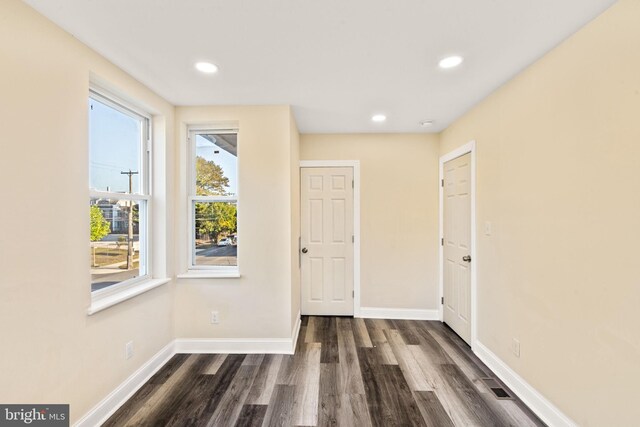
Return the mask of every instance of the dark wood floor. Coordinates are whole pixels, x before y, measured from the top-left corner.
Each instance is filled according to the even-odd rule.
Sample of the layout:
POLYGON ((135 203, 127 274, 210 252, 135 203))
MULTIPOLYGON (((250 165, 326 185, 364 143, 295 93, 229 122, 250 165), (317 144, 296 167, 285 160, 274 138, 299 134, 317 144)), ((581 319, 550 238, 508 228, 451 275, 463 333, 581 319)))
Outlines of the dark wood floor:
POLYGON ((243 355, 177 354, 103 425, 108 426, 350 426, 539 426, 545 425, 522 404, 470 350, 460 338, 440 322, 360 319, 328 317, 304 317, 295 355, 243 355))

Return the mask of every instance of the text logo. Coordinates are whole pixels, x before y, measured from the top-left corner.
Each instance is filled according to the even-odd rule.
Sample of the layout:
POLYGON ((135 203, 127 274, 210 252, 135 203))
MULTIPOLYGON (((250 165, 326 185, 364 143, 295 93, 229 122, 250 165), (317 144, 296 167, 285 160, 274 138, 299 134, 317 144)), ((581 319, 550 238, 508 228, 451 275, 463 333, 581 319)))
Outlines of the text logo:
POLYGON ((69 404, 64 404, 36 405, 31 404, 17 405, 19 404, 4 405, 0 404, 0 427, 30 426, 45 427, 69 427, 69 404))

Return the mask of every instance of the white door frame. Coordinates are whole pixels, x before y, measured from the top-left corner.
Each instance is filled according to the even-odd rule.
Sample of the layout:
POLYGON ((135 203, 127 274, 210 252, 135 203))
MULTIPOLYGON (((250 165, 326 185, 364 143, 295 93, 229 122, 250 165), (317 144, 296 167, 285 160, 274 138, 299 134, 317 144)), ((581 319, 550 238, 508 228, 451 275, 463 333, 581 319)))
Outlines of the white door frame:
POLYGON ((475 352, 477 340, 477 268, 476 223, 476 142, 472 140, 466 144, 440 157, 439 165, 439 235, 441 244, 439 246, 439 317, 440 321, 444 321, 444 312, 442 302, 441 304, 444 293, 444 254, 442 242, 444 237, 444 193, 442 184, 444 177, 444 164, 449 161, 469 153, 471 154, 471 260, 471 347, 475 352))
POLYGON ((353 309, 354 317, 359 317, 360 313, 360 220, 360 160, 301 160, 299 163, 300 168, 321 167, 351 167, 353 171, 354 186, 353 190, 354 240, 353 251, 354 249, 354 273, 353 282, 354 288, 353 309))

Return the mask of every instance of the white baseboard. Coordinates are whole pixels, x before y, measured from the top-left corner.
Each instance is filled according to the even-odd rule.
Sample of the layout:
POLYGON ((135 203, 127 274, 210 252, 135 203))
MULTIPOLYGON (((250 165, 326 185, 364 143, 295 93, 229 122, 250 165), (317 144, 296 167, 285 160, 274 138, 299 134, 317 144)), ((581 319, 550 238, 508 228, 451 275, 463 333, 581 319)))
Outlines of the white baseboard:
POLYGON ((292 349, 292 340, 289 338, 264 338, 242 339, 222 339, 176 339, 175 342, 176 353, 191 353, 214 354, 293 354, 292 349))
POLYGON ((74 424, 74 427, 93 427, 101 425, 114 413, 158 371, 162 367, 175 355, 174 344, 175 343, 171 342, 150 359, 106 397, 74 424))
POLYGON ((291 350, 289 354, 294 354, 299 333, 301 326, 301 311, 298 311, 297 315, 297 319, 292 330, 291 336, 292 336, 291 350))
POLYGON ((112 415, 162 367, 177 353, 208 353, 251 354, 259 353, 270 354, 293 354, 301 325, 301 317, 299 312, 297 320, 292 330, 290 338, 274 339, 177 339, 171 342, 149 360, 79 420, 75 423, 73 427, 93 427, 101 425, 112 415))
POLYGON ((367 307, 361 307, 357 316, 355 317, 365 318, 388 319, 424 320, 439 320, 439 313, 437 309, 429 310, 431 309, 407 309, 389 308, 367 307))
POLYGON ((514 371, 504 362, 479 341, 475 342, 474 351, 479 358, 543 421, 551 427, 577 427, 577 424, 567 416, 528 383, 514 371))
POLYGON ((297 338, 301 325, 300 312, 298 314, 296 323, 292 329, 290 338, 260 338, 238 339, 234 338, 204 339, 177 339, 174 341, 175 353, 197 353, 244 354, 294 354, 297 338))

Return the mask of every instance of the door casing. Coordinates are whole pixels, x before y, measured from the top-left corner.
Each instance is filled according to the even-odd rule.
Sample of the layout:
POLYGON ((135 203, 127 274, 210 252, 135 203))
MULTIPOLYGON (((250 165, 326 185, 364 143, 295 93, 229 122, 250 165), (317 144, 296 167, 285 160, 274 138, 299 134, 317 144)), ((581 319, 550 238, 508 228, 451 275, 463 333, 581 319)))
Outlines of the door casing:
MULTIPOLYGON (((349 167, 353 169, 353 178, 354 182, 353 195, 353 231, 354 235, 353 250, 353 287, 354 293, 353 302, 354 306, 353 309, 354 317, 360 317, 360 271, 361 267, 360 260, 360 161, 356 160, 301 160, 299 163, 300 169, 314 167, 314 168, 327 167, 349 167)), ((300 292, 301 303, 302 305, 302 292, 300 292)))
POLYGON ((469 153, 471 154, 471 259, 471 341, 470 345, 475 351, 477 342, 477 252, 476 237, 476 141, 472 141, 440 157, 439 164, 439 179, 438 183, 439 189, 439 293, 438 297, 439 317, 440 321, 444 321, 444 310, 441 302, 444 295, 444 254, 442 242, 444 235, 444 194, 442 184, 444 177, 444 164, 449 161, 469 153))

